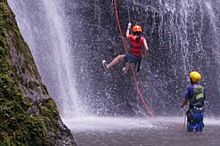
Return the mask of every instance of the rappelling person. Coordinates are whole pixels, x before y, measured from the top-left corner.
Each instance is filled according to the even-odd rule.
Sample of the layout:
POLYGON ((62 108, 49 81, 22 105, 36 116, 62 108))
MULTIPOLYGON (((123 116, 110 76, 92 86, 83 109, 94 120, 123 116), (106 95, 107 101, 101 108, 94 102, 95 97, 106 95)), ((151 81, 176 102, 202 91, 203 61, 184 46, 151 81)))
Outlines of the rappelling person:
POLYGON ((190 84, 186 91, 185 98, 181 105, 182 108, 189 103, 189 108, 187 112, 186 111, 187 121, 187 131, 193 132, 192 131, 198 132, 202 132, 204 125, 203 120, 204 114, 203 116, 204 110, 205 100, 204 87, 199 84, 199 83, 201 79, 201 74, 196 71, 192 71, 189 75, 190 79, 190 84))
POLYGON ((128 25, 126 33, 126 37, 129 39, 130 43, 130 48, 126 54, 119 55, 115 58, 108 64, 107 64, 105 60, 102 61, 103 67, 104 65, 105 70, 109 70, 112 67, 118 63, 122 61, 125 61, 125 68, 124 66, 122 70, 125 74, 133 65, 136 65, 137 72, 139 72, 140 68, 140 64, 142 56, 146 56, 148 52, 149 49, 145 38, 143 37, 142 32, 142 27, 138 25, 134 25, 132 28, 132 32, 130 35, 131 23, 128 23, 128 25))

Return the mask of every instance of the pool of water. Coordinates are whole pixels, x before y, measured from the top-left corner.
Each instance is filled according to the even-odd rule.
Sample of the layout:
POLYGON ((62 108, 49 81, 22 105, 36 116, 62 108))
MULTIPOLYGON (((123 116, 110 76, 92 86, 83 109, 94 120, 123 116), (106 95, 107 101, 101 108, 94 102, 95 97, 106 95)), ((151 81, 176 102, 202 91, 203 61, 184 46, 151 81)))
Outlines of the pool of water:
POLYGON ((220 118, 205 118, 204 122, 205 126, 203 133, 192 133, 186 132, 185 127, 185 117, 168 117, 146 118, 129 118, 113 117, 78 117, 80 118, 68 119, 64 119, 64 121, 71 130, 74 137, 78 146, 194 146, 198 145, 203 146, 220 146, 220 118))

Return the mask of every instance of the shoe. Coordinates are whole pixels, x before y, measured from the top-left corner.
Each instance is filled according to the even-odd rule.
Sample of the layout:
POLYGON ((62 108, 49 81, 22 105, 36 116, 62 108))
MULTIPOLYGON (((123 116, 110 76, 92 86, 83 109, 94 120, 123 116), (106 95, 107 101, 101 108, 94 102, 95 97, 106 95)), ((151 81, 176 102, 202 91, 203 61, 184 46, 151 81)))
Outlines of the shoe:
POLYGON ((127 74, 126 67, 122 67, 124 68, 122 70, 124 74, 127 74))
POLYGON ((105 60, 102 60, 102 63, 103 67, 105 70, 105 71, 109 70, 107 68, 107 64, 105 60))

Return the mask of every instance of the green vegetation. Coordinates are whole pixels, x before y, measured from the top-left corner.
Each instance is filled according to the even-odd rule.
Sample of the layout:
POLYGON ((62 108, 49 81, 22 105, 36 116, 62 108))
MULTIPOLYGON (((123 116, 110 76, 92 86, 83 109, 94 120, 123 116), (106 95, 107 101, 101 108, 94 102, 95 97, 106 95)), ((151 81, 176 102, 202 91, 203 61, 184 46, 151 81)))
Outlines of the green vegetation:
MULTIPOLYGON (((0 146, 32 146, 55 145, 54 144, 58 130, 57 122, 59 118, 59 114, 55 103, 51 98, 40 101, 34 101, 24 96, 18 87, 21 82, 17 76, 16 78, 16 67, 12 67, 9 52, 10 51, 8 39, 9 39, 9 31, 13 32, 13 40, 14 46, 18 47, 22 52, 25 58, 32 59, 29 54, 25 54, 27 48, 23 47, 25 44, 22 38, 20 38, 20 34, 16 24, 13 18, 14 17, 9 8, 6 0, 0 0, 0 146), (11 76, 14 72, 15 76, 11 76)), ((28 70, 32 73, 36 75, 38 71, 32 69, 27 66, 28 70)), ((32 86, 40 86, 36 83, 31 83, 29 88, 31 89, 35 88, 32 86)), ((42 84, 41 87, 45 88, 42 84)), ((43 93, 46 94, 46 92, 43 93)))

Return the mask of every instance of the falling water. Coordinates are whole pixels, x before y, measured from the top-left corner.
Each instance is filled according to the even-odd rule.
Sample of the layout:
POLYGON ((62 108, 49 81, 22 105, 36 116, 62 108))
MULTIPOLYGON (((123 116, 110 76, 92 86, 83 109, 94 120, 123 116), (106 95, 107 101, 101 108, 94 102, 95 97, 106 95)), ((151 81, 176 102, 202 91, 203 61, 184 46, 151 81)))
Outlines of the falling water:
POLYGON ((73 48, 69 45, 68 32, 68 27, 65 21, 66 18, 64 13, 63 4, 63 0, 35 0, 31 1, 25 0, 13 1, 15 0, 9 0, 9 3, 16 15, 16 19, 18 23, 20 30, 29 46, 31 50, 43 80, 47 86, 48 90, 51 95, 57 102, 61 111, 62 117, 70 117, 82 115, 85 111, 83 110, 85 109, 80 102, 75 86, 74 72, 72 63, 72 57, 70 53, 73 48))
MULTIPOLYGON (((88 111, 96 115, 144 115, 140 101, 135 89, 133 80, 129 75, 123 76, 121 72, 122 64, 120 64, 106 74, 101 65, 101 60, 105 59, 108 61, 112 60, 116 55, 124 53, 116 25, 114 10, 114 6, 112 1, 103 1, 93 0, 80 1, 44 0, 28 2, 27 0, 15 1, 9 0, 10 4, 14 11, 20 28, 25 39, 29 45, 32 51, 42 77, 48 88, 50 93, 56 100, 59 104, 63 115, 72 115, 83 113, 81 109, 85 109, 82 105, 87 106, 88 111)), ((137 23, 142 25, 144 29, 144 34, 147 38, 150 49, 149 57, 142 62, 142 68, 139 77, 140 83, 140 87, 146 100, 149 104, 151 108, 162 114, 178 113, 179 109, 177 102, 181 101, 187 85, 187 77, 190 70, 197 70, 201 72, 203 76, 203 83, 207 89, 208 99, 208 111, 212 114, 219 114, 218 107, 219 103, 218 99, 219 91, 219 47, 219 12, 217 8, 220 4, 216 1, 204 0, 195 1, 189 0, 179 0, 175 2, 168 0, 149 1, 133 0, 128 0, 129 8, 126 4, 126 1, 119 1, 118 6, 122 28, 124 32, 128 21, 127 16, 127 7, 130 11, 132 24, 137 23)))

